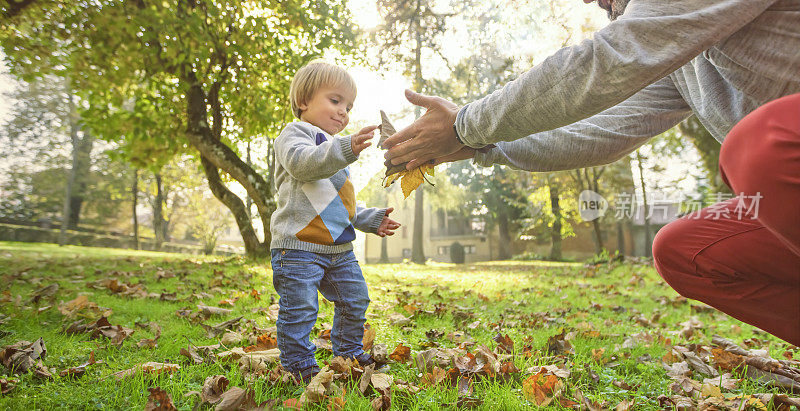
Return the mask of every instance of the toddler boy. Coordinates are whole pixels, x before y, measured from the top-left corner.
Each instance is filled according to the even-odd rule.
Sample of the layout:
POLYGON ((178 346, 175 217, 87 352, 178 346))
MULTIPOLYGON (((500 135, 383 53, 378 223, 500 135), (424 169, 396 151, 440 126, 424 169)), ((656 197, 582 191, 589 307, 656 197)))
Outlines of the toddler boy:
POLYGON ((314 358, 316 347, 308 339, 318 315, 317 291, 334 304, 334 317, 331 338, 334 355, 357 359, 364 366, 375 361, 364 351, 362 344, 365 313, 370 302, 366 283, 353 252, 354 228, 382 236, 391 235, 401 225, 387 217, 394 209, 363 208, 356 206, 354 189, 347 166, 367 147, 377 126, 369 126, 350 136, 336 136, 348 125, 350 111, 356 96, 356 86, 349 74, 337 66, 318 61, 307 64, 297 72, 291 84, 290 97, 293 113, 299 120, 287 125, 274 142, 276 157, 275 178, 278 194, 278 206, 271 219, 271 259, 274 286, 280 297, 277 325, 278 345, 282 366, 299 380, 306 382, 320 370, 314 358))

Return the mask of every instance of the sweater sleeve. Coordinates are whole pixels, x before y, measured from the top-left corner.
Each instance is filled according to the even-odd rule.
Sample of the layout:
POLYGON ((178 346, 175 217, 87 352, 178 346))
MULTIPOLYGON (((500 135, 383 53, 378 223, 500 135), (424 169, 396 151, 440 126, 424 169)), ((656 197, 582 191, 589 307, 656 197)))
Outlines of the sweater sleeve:
POLYGON ((496 143, 496 147, 484 152, 476 152, 475 163, 484 166, 495 164, 502 164, 530 171, 555 171, 600 165, 615 161, 632 151, 652 137, 669 129, 690 115, 692 110, 681 96, 670 78, 666 77, 640 91, 621 103, 589 118, 564 127, 531 135, 515 141, 496 143))
MULTIPOLYGON (((513 141, 533 134, 555 129, 592 116, 627 99, 645 87, 679 68, 700 53, 734 33, 766 10, 776 0, 630 0, 624 15, 596 33, 593 38, 574 46, 563 48, 518 78, 492 94, 465 106, 457 113, 456 128, 467 146, 480 147, 501 141, 513 141)), ((597 148, 577 147, 581 154, 597 148)))
POLYGON ((317 145, 317 137, 312 127, 295 122, 287 125, 275 141, 274 145, 277 160, 288 173, 295 179, 302 182, 308 182, 328 178, 358 159, 352 151, 350 136, 336 136, 317 145))
POLYGON ((358 206, 356 208, 356 216, 352 226, 359 230, 368 233, 377 234, 377 231, 381 224, 385 216, 386 208, 366 208, 358 206))

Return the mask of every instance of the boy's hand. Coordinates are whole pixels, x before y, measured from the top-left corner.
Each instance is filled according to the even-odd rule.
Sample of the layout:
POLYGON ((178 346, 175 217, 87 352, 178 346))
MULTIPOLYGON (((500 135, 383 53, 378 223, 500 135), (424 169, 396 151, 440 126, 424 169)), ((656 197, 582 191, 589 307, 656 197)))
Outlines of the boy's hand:
POLYGON ((355 134, 351 135, 351 146, 353 153, 357 156, 365 149, 372 144, 367 140, 369 140, 374 137, 373 131, 379 127, 377 126, 370 126, 363 128, 355 134))
POLYGON ((380 226, 377 231, 377 234, 381 237, 389 236, 393 235, 395 230, 401 226, 401 224, 389 218, 388 216, 394 209, 390 207, 385 211, 385 215, 382 221, 380 226))

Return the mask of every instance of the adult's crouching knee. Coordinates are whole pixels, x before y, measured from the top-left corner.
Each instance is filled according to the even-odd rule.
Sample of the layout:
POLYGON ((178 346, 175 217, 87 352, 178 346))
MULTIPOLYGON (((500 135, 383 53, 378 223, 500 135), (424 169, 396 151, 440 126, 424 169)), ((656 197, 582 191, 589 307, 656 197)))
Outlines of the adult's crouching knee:
POLYGON ((652 252, 655 269, 666 282, 681 295, 688 298, 694 298, 691 292, 695 271, 691 253, 683 247, 686 243, 687 238, 693 230, 694 220, 682 218, 668 224, 657 232, 653 241, 652 252))

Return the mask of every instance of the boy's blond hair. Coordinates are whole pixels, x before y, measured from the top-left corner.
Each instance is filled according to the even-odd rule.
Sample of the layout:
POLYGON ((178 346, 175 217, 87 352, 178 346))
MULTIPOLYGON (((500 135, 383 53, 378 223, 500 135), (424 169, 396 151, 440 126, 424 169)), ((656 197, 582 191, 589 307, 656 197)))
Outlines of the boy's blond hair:
POLYGON ((353 90, 354 95, 356 92, 356 85, 352 77, 343 69, 335 65, 320 60, 316 60, 309 63, 297 71, 292 81, 290 88, 290 100, 293 113, 299 120, 301 114, 300 105, 308 103, 319 88, 326 86, 330 86, 334 87, 342 85, 353 90))

